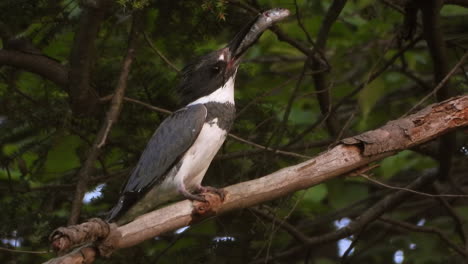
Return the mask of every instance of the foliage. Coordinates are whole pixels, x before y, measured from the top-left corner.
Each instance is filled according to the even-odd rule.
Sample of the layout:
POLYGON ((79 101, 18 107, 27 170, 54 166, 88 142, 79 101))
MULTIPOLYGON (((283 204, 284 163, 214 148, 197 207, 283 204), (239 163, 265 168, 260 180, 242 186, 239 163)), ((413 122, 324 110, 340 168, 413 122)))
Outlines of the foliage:
MULTIPOLYGON (((236 81, 236 106, 238 114, 232 133, 261 145, 312 156, 324 151, 342 138, 375 128, 403 115, 435 87, 434 64, 425 40, 419 40, 399 55, 399 51, 411 42, 401 39, 404 16, 398 9, 397 1, 349 0, 328 33, 325 50, 315 50, 315 42, 332 1, 269 1, 177 1, 119 0, 108 6, 96 38, 90 72, 90 85, 101 98, 114 93, 127 43, 133 14, 138 14, 143 22, 139 31, 145 32, 154 46, 179 68, 195 57, 223 46, 253 16, 246 8, 266 9, 272 7, 288 7, 294 15, 278 27, 290 37, 305 46, 321 60, 320 69, 313 70, 306 55, 290 43, 278 39, 273 31, 266 32, 245 57, 236 81), (320 107, 317 94, 329 93, 331 113, 320 107), (326 80, 326 87, 318 87, 316 80, 318 75, 326 80), (339 127, 334 131, 332 122, 339 127)), ((67 223, 77 181, 77 173, 84 162, 109 105, 108 101, 101 101, 95 113, 87 116, 72 112, 69 89, 20 67, 4 66, 0 55, 0 207, 0 247, 27 250, 48 250, 48 232, 67 223)), ((333 180, 263 205, 262 209, 276 216, 277 221, 265 220, 248 209, 230 213, 194 226, 181 233, 175 232, 115 253, 110 260, 98 260, 97 263, 241 263, 264 259, 300 244, 277 224, 284 220, 308 237, 336 230, 339 219, 355 220, 364 211, 391 191, 357 176, 333 180)), ((1 52, 15 50, 30 55, 45 56, 65 67, 72 65, 70 55, 81 20, 88 13, 87 1, 68 0, 58 1, 3 0, 0 4, 3 13, 0 19, 1 52)), ((80 220, 103 215, 117 200, 119 189, 155 129, 166 115, 126 100, 117 123, 113 126, 104 149, 95 162, 87 188, 90 192, 103 183, 102 195, 84 202, 80 220)), ((395 252, 403 251, 405 263, 457 263, 463 258, 437 236, 386 226, 377 220, 350 239, 357 238, 354 250, 346 259, 350 263, 393 263, 395 252)), ((205 185, 224 186, 259 177, 284 167, 298 163, 300 159, 257 149, 250 145, 228 138, 204 179, 205 185)), ((180 106, 173 91, 177 81, 177 73, 162 60, 139 33, 135 61, 131 69, 126 96, 159 107, 175 110, 180 106)), ((438 228, 453 242, 464 247, 462 234, 468 219, 465 199, 446 199, 448 207, 437 199, 414 196, 384 215, 396 220, 438 228)), ((417 149, 408 150, 381 162, 381 167, 373 171, 375 178, 391 185, 405 186, 428 169, 440 166, 436 141, 417 149)), ((453 66, 467 50, 467 9, 460 6, 444 6, 441 11, 448 63, 453 66)), ((437 183, 446 193, 460 193, 468 187, 466 182, 467 158, 457 151, 466 141, 466 135, 458 130, 456 147, 443 155, 452 155, 452 175, 449 181, 437 183)), ((338 263, 338 241, 312 248, 288 257, 286 263, 338 263)), ((0 263, 37 263, 51 258, 53 254, 26 254, 2 251, 0 263)), ((468 84, 464 68, 451 78, 449 87, 453 95, 468 93, 468 84)), ((422 28, 417 28, 414 38, 420 35, 422 28)), ((434 193, 434 188, 427 188, 424 192, 434 193)), ((432 97, 425 105, 435 101, 432 97)))

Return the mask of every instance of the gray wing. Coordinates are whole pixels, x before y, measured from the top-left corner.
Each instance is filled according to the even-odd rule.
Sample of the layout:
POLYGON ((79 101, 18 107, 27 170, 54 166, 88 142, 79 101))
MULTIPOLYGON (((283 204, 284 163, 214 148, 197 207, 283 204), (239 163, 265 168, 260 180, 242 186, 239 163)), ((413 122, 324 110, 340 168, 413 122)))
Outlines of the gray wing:
POLYGON ((118 204, 112 209, 107 220, 112 220, 119 216, 131 207, 145 193, 156 183, 161 182, 168 171, 190 147, 198 136, 206 118, 207 110, 205 106, 201 104, 186 107, 175 112, 163 121, 157 129, 150 140, 140 158, 137 165, 133 171, 122 191, 118 204))
POLYGON ((162 180, 162 178, 180 156, 186 152, 196 139, 204 123, 207 113, 206 107, 202 104, 198 104, 181 109, 175 112, 170 116, 164 120, 155 132, 146 147, 138 163, 122 192, 140 192, 149 187, 155 182, 162 180))

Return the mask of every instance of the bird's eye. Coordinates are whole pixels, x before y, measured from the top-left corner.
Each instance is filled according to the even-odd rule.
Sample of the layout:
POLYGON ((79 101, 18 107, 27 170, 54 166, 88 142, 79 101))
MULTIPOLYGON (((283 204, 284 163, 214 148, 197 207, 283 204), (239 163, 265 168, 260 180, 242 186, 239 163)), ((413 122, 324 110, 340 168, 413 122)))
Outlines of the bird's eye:
POLYGON ((224 68, 225 64, 223 61, 220 61, 218 62, 212 66, 212 72, 216 74, 220 73, 224 68))

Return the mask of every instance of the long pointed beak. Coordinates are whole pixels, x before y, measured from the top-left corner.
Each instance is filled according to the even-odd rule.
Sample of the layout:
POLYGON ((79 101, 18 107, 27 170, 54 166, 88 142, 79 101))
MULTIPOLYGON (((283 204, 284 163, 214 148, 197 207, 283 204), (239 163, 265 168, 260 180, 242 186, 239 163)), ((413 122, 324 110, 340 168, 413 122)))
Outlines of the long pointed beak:
POLYGON ((239 32, 236 35, 233 40, 229 43, 227 47, 231 56, 230 56, 232 61, 237 64, 242 55, 259 39, 263 32, 275 23, 282 20, 291 14, 288 9, 279 8, 275 8, 266 11, 260 14, 251 22, 239 32))

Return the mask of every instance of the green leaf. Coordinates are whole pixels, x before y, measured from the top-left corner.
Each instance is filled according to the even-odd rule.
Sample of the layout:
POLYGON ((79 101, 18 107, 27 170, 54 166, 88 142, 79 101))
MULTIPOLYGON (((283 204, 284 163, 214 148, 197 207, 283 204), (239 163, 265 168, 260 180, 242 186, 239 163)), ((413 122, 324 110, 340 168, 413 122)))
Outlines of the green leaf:
POLYGON ((325 184, 320 184, 318 185, 317 185, 307 189, 308 190, 303 190, 296 192, 295 196, 307 203, 317 203, 322 201, 326 196, 328 192, 327 189, 327 185, 325 184))
POLYGON ((50 176, 55 177, 54 175, 68 171, 76 168, 80 166, 80 161, 77 155, 76 150, 81 144, 81 140, 77 136, 67 135, 57 140, 51 149, 48 153, 47 158, 45 165, 45 174, 48 179, 50 176))
POLYGON ((393 156, 387 158, 381 161, 380 166, 377 170, 379 176, 384 179, 389 179, 399 172, 399 171, 411 169, 423 169, 435 166, 436 162, 430 158, 419 155, 409 150, 405 150, 400 152, 393 156))
POLYGON ((385 84, 381 78, 378 78, 373 81, 365 86, 359 94, 358 99, 359 105, 361 109, 363 117, 361 123, 363 125, 365 125, 366 120, 370 114, 376 102, 384 95, 385 89, 385 84))
POLYGON ((358 183, 352 183, 348 181, 344 181, 341 179, 336 179, 328 182, 326 184, 328 188, 328 197, 329 201, 333 208, 339 209, 344 207, 352 203, 365 198, 368 194, 368 187, 358 183))

